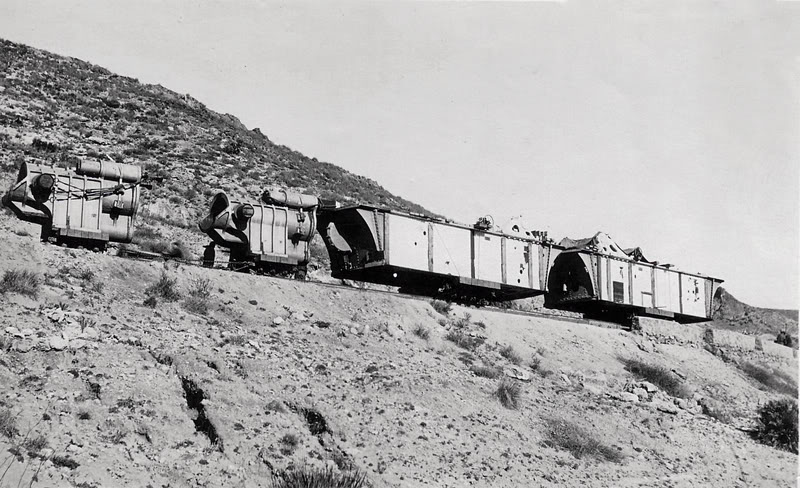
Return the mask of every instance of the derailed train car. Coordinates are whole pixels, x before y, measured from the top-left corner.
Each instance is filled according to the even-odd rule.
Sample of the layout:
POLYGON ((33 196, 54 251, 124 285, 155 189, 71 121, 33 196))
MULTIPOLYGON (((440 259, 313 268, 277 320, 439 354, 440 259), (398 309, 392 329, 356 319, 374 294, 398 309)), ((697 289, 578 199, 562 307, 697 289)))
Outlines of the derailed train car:
POLYGON ((354 205, 341 208, 322 208, 319 214, 318 228, 330 256, 333 277, 396 286, 403 291, 425 294, 449 294, 455 297, 494 300, 508 300, 535 296, 545 293, 554 248, 541 233, 505 233, 494 230, 484 222, 471 227, 366 205, 354 205))
POLYGON ((206 249, 204 260, 208 264, 213 264, 215 256, 214 246, 219 245, 230 250, 230 266, 237 269, 251 269, 282 274, 293 274, 300 278, 305 276, 310 256, 309 244, 316 232, 316 209, 320 205, 317 197, 279 189, 266 190, 258 202, 240 202, 231 200, 224 192, 217 193, 212 199, 208 216, 199 225, 200 229, 212 238, 212 242, 206 249))
POLYGON ((2 199, 3 205, 11 209, 19 219, 41 225, 41 239, 59 244, 81 246, 89 248, 104 249, 108 242, 128 243, 132 240, 139 201, 139 187, 144 178, 140 167, 112 162, 80 161, 75 168, 64 168, 26 163, 21 165, 16 181, 2 199))
POLYGON ((560 243, 563 249, 554 261, 550 272, 545 305, 552 308, 572 310, 617 320, 632 315, 648 315, 668 318, 685 323, 706 321, 711 319, 713 298, 722 280, 700 274, 681 271, 670 265, 664 265, 646 260, 639 248, 623 250, 605 234, 599 233, 592 238, 576 241, 566 239, 560 243))

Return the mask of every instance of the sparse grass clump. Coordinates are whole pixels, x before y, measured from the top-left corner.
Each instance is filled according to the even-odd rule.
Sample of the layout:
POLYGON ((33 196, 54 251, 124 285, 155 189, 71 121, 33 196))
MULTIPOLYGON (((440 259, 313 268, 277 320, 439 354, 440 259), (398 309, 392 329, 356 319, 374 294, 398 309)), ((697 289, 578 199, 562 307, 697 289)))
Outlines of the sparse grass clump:
POLYGON ((740 364, 740 369, 750 377, 764 387, 780 393, 794 397, 798 396, 798 386, 791 376, 781 371, 769 369, 749 362, 740 364))
POLYGON ((418 324, 413 328, 413 333, 418 337, 424 340, 428 340, 430 336, 430 330, 424 326, 420 324, 418 324))
POLYGON ((508 345, 501 348, 499 352, 501 356, 505 358, 513 364, 518 365, 522 362, 522 359, 512 346, 508 345))
POLYGON ((441 300, 432 300, 430 303, 434 310, 443 315, 448 316, 452 309, 452 304, 441 300))
POLYGON ((492 379, 496 378, 501 374, 501 370, 495 366, 489 365, 472 365, 469 370, 474 373, 476 376, 488 378, 492 379))
POLYGON ((183 305, 186 310, 202 315, 207 315, 209 308, 209 299, 211 295, 211 284, 209 278, 196 278, 191 281, 188 296, 184 301, 183 305))
POLYGON ((79 463, 68 456, 55 455, 50 458, 50 460, 53 464, 58 467, 66 467, 69 469, 73 470, 80 466, 79 463))
POLYGON ((568 451, 576 458, 591 457, 604 461, 621 462, 623 455, 617 450, 600 442, 593 434, 566 420, 556 419, 546 420, 545 446, 568 451))
POLYGON ((531 370, 535 372, 540 371, 541 363, 541 358, 537 356, 533 356, 530 361, 529 365, 531 370))
POLYGON ((27 439, 22 443, 22 447, 26 449, 30 453, 34 454, 38 454, 41 450, 48 447, 48 442, 46 438, 40 435, 37 435, 27 439))
POLYGON ((10 438, 12 438, 20 433, 16 425, 16 420, 9 409, 0 409, 0 435, 10 438))
POLYGON ((0 282, 0 294, 11 292, 29 296, 35 298, 37 297, 41 283, 41 280, 38 274, 27 270, 18 271, 16 270, 10 270, 5 272, 4 276, 0 282))
POLYGON ((691 392, 678 377, 669 370, 663 367, 645 363, 641 361, 633 359, 621 359, 627 371, 641 379, 652 383, 670 395, 677 398, 691 398, 691 392))
POLYGON ((243 346, 247 344, 248 340, 247 336, 243 335, 229 335, 224 338, 221 344, 221 347, 225 345, 230 344, 238 346, 243 346))
POLYGON ((759 423, 754 436, 762 443, 798 454, 798 403, 793 399, 780 399, 771 401, 759 408, 759 423))
POLYGON ((288 455, 292 454, 300 443, 299 437, 296 434, 290 433, 283 436, 279 441, 282 446, 280 450, 283 455, 288 455))
POLYGON ((308 466, 303 466, 297 469, 282 471, 273 475, 272 482, 272 488, 361 488, 366 486, 366 475, 358 470, 341 472, 331 467, 321 468, 316 468, 308 466))
POLYGON ((473 351, 479 347, 485 340, 485 338, 479 337, 474 337, 462 332, 455 330, 451 330, 443 337, 447 340, 452 342, 459 347, 471 351, 473 351))
POLYGON ((503 406, 509 409, 518 409, 521 395, 521 386, 516 382, 504 380, 499 385, 494 394, 503 406))
POLYGON ((156 299, 160 298, 166 301, 176 301, 180 299, 180 294, 177 285, 177 279, 169 276, 163 270, 160 279, 155 283, 147 288, 144 293, 148 296, 148 298, 152 297, 156 299))

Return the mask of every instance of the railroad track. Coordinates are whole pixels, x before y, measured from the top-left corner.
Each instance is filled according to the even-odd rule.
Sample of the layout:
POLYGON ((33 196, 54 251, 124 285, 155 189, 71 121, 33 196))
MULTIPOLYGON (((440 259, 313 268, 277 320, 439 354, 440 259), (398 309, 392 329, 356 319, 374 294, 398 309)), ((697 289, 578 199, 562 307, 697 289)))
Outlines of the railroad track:
MULTIPOLYGON (((217 260, 213 261, 214 266, 206 266, 207 261, 200 259, 190 260, 165 256, 160 254, 126 249, 125 254, 114 256, 119 258, 141 261, 171 261, 189 266, 193 266, 224 271, 238 272, 251 264, 250 262, 231 263, 225 260, 217 260)), ((484 306, 477 308, 503 313, 521 316, 552 319, 579 324, 587 324, 607 328, 624 328, 621 324, 610 321, 566 316, 558 313, 550 313, 543 311, 533 311, 517 310, 495 306, 484 306)), ((366 287, 364 288, 341 283, 332 283, 310 280, 298 280, 292 277, 275 274, 262 274, 268 277, 285 281, 311 283, 329 288, 352 291, 359 291, 382 294, 422 301, 428 301, 436 298, 423 295, 414 295, 391 290, 385 290, 366 287)))

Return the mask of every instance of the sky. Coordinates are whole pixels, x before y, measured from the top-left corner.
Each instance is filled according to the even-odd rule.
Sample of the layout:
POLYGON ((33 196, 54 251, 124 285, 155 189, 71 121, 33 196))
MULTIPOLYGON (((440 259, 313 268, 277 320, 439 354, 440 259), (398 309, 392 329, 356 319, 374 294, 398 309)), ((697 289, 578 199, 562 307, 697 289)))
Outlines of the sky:
POLYGON ((726 280, 725 288, 745 302, 762 307, 797 308, 800 229, 800 2, 508 2, 376 2, 140 1, 136 2, 1 0, 0 37, 95 63, 116 72, 193 96, 214 110, 235 115, 250 128, 257 127, 275 142, 374 179, 390 191, 464 223, 489 213, 498 224, 520 215, 530 228, 547 230, 552 237, 588 237, 599 231, 607 232, 623 247, 642 246, 646 257, 726 280))

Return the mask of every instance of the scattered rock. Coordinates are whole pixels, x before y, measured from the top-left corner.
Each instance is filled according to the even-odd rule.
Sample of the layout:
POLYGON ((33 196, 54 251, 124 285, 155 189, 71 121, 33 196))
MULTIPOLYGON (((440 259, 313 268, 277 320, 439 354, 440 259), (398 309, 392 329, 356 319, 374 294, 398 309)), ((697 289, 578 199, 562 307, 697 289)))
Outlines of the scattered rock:
POLYGON ((644 389, 649 393, 653 393, 657 391, 658 389, 655 385, 649 382, 645 381, 639 383, 639 387, 644 389))
POLYGON ((57 351, 63 350, 67 348, 69 344, 67 340, 61 337, 57 336, 51 336, 48 341, 50 348, 57 351))
POLYGON ((23 337, 22 333, 16 327, 10 326, 5 328, 5 332, 12 335, 16 337, 23 337))
POLYGON ((687 402, 687 400, 681 398, 676 400, 675 403, 680 409, 686 410, 689 406, 687 402))
POLYGON ((523 369, 514 365, 510 365, 504 368, 503 373, 507 376, 527 382, 531 380, 531 374, 523 369))
POLYGON ((275 325, 281 325, 284 321, 284 319, 282 317, 278 316, 279 317, 275 317, 272 322, 275 325))
POLYGON ((302 312, 295 312, 291 314, 291 320, 293 321, 300 322, 304 322, 309 320, 309 318, 305 316, 306 315, 302 312))
POLYGON ((638 403, 640 398, 636 395, 632 393, 628 392, 619 392, 616 397, 623 401, 628 402, 638 403))
POLYGON ((33 344, 32 342, 27 340, 23 340, 16 344, 15 343, 15 348, 18 352, 25 353, 29 352, 33 348, 33 344))
POLYGON ((675 404, 662 401, 661 400, 653 402, 653 406, 659 411, 671 414, 677 414, 679 410, 675 404))
POLYGON ((683 372, 679 370, 675 369, 674 369, 671 371, 683 380, 687 379, 687 375, 683 372))
POLYGON ((570 380, 567 376, 567 375, 562 373, 560 377, 560 378, 565 385, 570 386, 571 386, 572 382, 570 380))
POLYGON ((632 393, 636 395, 641 399, 643 398, 647 398, 648 396, 648 391, 642 388, 634 388, 632 393))

